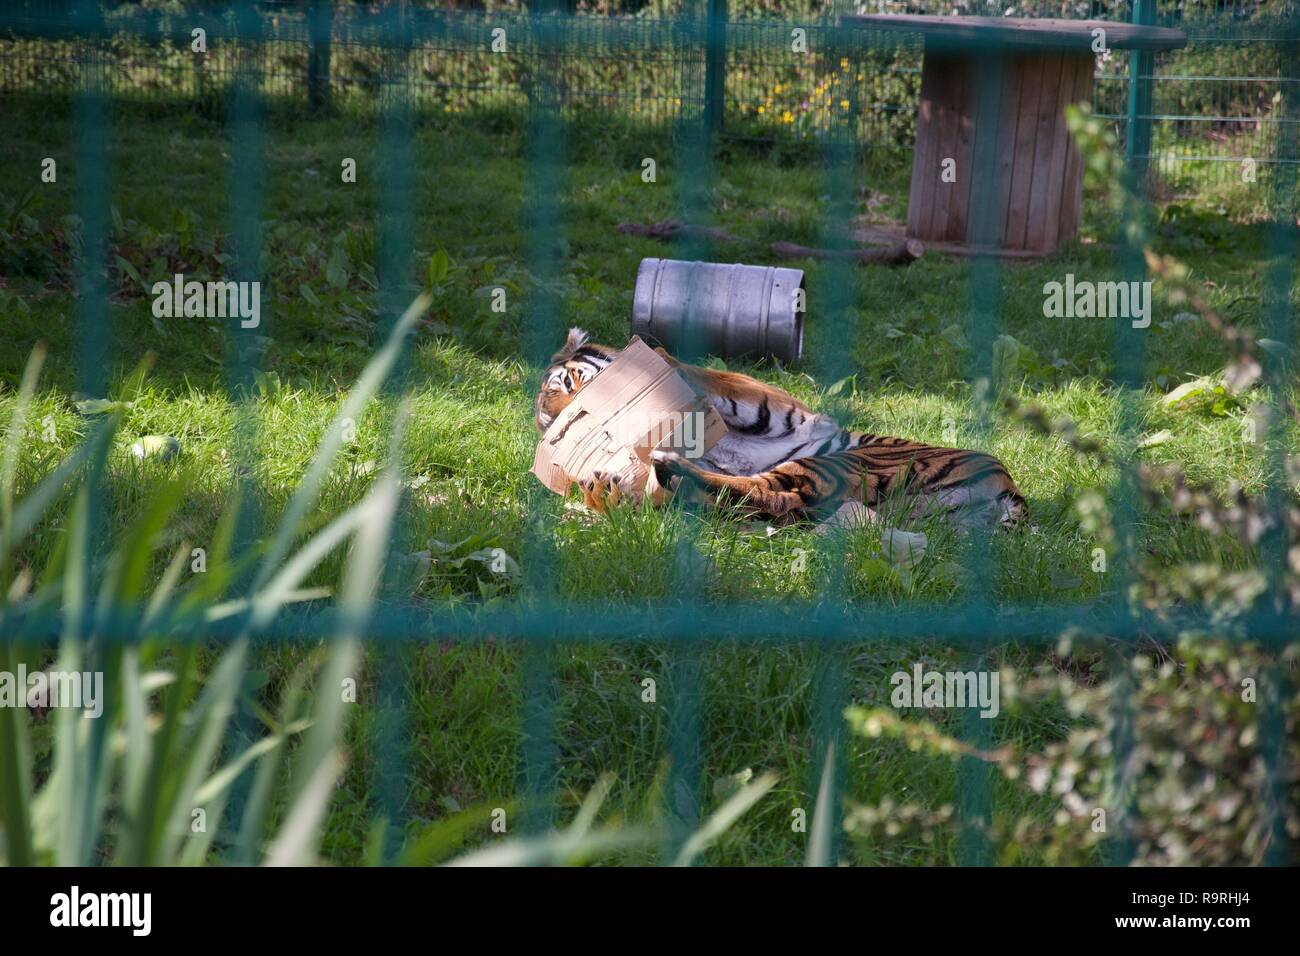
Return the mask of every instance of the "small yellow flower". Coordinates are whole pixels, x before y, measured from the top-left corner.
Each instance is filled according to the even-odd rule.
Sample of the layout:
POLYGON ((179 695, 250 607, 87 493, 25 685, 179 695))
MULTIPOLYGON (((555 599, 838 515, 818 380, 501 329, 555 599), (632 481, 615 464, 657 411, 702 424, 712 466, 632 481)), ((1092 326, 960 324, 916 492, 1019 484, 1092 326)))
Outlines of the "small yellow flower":
POLYGON ((766 108, 762 105, 760 105, 757 109, 757 113, 761 114, 765 113, 766 108))
POLYGON ((793 122, 793 116, 788 110, 783 113, 782 121, 788 124, 793 122))
POLYGON ((849 102, 846 98, 840 101, 840 105, 841 109, 846 110, 849 108, 849 102))
POLYGON ((774 87, 773 94, 779 95, 782 91, 782 85, 778 84, 774 87))

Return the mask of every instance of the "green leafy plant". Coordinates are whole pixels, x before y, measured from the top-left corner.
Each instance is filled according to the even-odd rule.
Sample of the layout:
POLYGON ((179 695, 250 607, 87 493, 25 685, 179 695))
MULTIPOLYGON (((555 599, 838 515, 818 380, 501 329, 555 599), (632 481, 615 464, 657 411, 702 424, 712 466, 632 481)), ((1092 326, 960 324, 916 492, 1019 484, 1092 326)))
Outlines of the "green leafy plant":
POLYGON ((148 571, 160 532, 185 492, 183 480, 163 485, 100 562, 93 557, 92 491, 102 474, 122 409, 107 409, 88 440, 22 497, 15 495, 18 451, 44 356, 39 349, 29 361, 5 438, 0 471, 0 577, 8 583, 0 602, 0 669, 13 673, 19 663, 105 675, 104 712, 93 722, 66 706, 52 711, 47 760, 33 761, 32 734, 23 710, 0 706, 0 859, 9 864, 85 865, 100 859, 135 865, 203 863, 214 854, 245 862, 299 864, 314 861, 322 822, 346 757, 340 744, 346 711, 338 688, 359 666, 359 635, 385 565, 388 533, 402 486, 396 461, 404 418, 395 426, 389 465, 361 500, 294 548, 295 540, 342 445, 342 422, 359 413, 381 385, 428 299, 413 302, 348 396, 245 587, 231 591, 239 562, 231 553, 235 508, 229 509, 207 560, 211 571, 180 584, 191 549, 183 541, 158 580, 150 586, 148 571), (251 637, 292 603, 325 597, 329 593, 303 584, 329 553, 350 542, 337 604, 343 624, 287 683, 276 714, 257 712, 265 733, 227 756, 228 731, 247 673, 251 637), (17 553, 25 537, 68 500, 72 505, 63 526, 64 545, 38 574, 18 564, 17 553), (43 611, 65 621, 55 658, 22 636, 43 611), (250 798, 229 829, 221 824, 232 786, 246 772, 254 773, 250 798), (205 637, 206 628, 227 619, 239 622, 234 639, 218 652, 205 637), (288 763, 289 783, 282 794, 274 784, 288 763), (277 830, 270 832, 273 804, 282 809, 277 830), (316 693, 309 702, 305 687, 314 676, 316 693))

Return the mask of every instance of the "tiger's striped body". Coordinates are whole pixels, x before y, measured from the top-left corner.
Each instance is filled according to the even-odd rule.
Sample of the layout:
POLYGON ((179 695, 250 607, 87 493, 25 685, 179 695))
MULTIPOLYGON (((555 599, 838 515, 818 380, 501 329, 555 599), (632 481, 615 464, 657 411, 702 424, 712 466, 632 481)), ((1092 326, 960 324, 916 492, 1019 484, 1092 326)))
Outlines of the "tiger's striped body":
MULTIPOLYGON (((911 517, 937 512, 954 515, 962 526, 986 523, 1015 524, 1026 516, 1025 502, 1005 467, 990 455, 844 429, 830 417, 814 411, 790 394, 742 374, 718 371, 680 363, 660 350, 701 393, 708 396, 729 430, 706 455, 693 461, 671 453, 654 452, 655 468, 664 487, 709 501, 732 500, 771 518, 825 517, 847 501, 859 501, 874 511, 894 502, 911 517)), ((574 328, 544 377, 536 407, 538 428, 544 430, 579 390, 615 358, 617 350, 586 342, 586 334, 574 328)), ((583 489, 588 504, 600 509, 624 496, 624 490, 599 479, 583 489)))

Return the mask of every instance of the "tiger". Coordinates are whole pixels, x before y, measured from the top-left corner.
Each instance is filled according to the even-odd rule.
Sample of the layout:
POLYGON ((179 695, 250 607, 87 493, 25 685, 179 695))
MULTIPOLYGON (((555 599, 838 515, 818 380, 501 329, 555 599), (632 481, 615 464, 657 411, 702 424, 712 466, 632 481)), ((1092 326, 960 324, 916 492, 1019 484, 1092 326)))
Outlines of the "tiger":
MULTIPOLYGON (((1026 502, 1006 467, 991 455, 847 429, 785 391, 744 374, 686 364, 658 347, 656 351, 683 375, 699 394, 706 396, 726 424, 726 433, 702 456, 693 460, 671 451, 653 450, 650 460, 666 499, 678 495, 708 505, 735 503, 751 514, 779 522, 827 519, 848 502, 867 509, 867 518, 876 518, 883 505, 901 503, 908 518, 940 513, 963 531, 975 526, 1017 527, 1029 517, 1026 502)), ((543 433, 575 396, 619 355, 616 349, 591 342, 587 332, 573 327, 543 374, 535 405, 535 427, 543 433)), ((602 513, 619 502, 640 499, 618 476, 601 474, 579 483, 586 506, 602 513)))

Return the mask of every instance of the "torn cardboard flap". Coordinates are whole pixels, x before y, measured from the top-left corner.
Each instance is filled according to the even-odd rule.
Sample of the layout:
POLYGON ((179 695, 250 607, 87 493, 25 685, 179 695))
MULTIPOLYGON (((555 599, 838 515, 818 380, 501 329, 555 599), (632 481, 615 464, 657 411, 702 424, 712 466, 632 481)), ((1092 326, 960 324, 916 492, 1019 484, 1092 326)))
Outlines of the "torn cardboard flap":
POLYGON ((621 478, 634 493, 643 493, 651 479, 650 452, 655 449, 670 449, 691 458, 705 454, 726 433, 726 425, 707 398, 701 396, 671 364, 635 336, 616 358, 579 392, 544 433, 536 451, 532 472, 552 491, 564 495, 574 482, 590 479, 598 472, 621 478))

